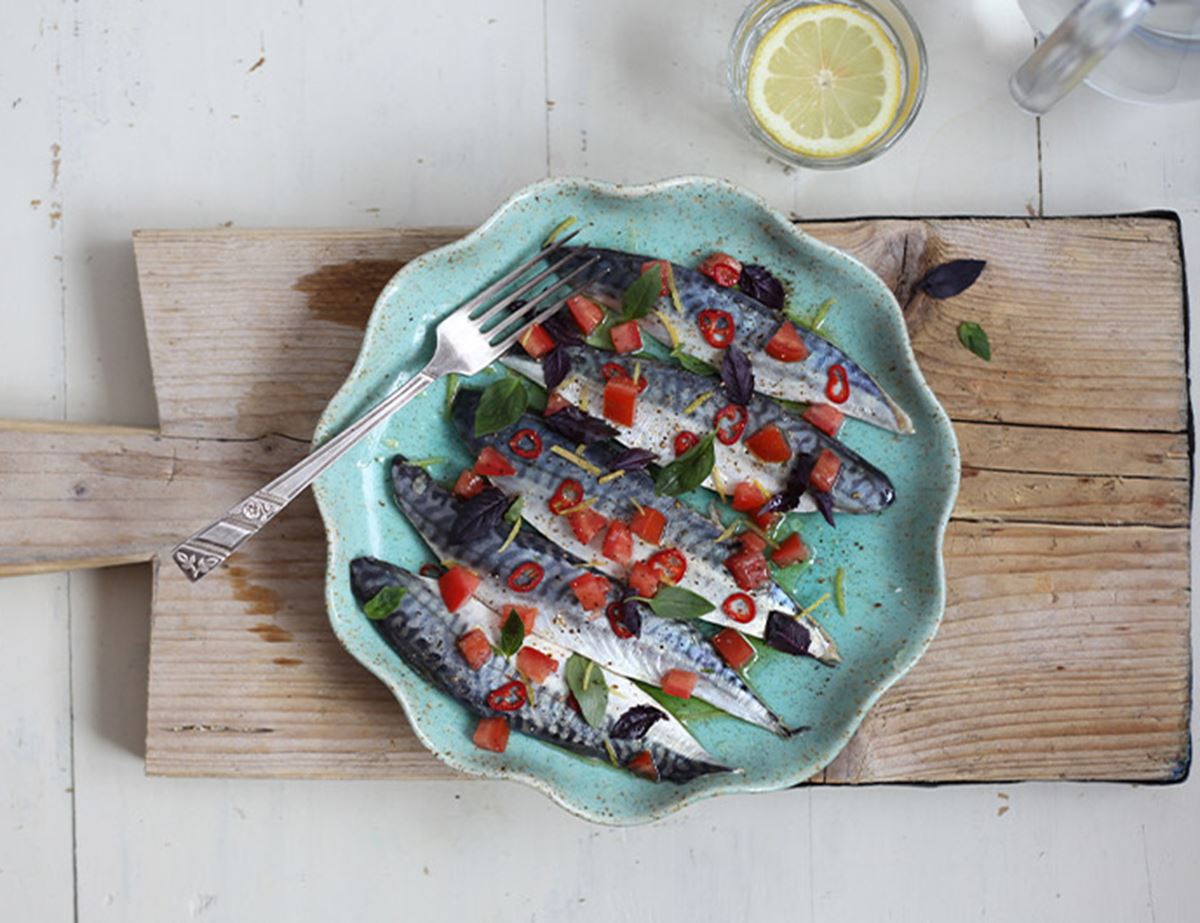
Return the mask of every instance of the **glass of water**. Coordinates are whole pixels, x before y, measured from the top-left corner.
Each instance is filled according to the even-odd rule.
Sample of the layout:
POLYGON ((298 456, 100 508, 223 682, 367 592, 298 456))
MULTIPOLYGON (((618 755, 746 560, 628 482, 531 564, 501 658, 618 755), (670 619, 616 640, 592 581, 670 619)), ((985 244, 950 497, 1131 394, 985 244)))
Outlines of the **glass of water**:
POLYGON ((827 3, 810 0, 759 0, 748 7, 737 24, 730 47, 728 79, 736 107, 749 132, 781 160, 801 166, 820 169, 851 167, 869 161, 893 145, 911 125, 923 100, 927 76, 926 52, 917 26, 898 0, 841 0, 827 3))

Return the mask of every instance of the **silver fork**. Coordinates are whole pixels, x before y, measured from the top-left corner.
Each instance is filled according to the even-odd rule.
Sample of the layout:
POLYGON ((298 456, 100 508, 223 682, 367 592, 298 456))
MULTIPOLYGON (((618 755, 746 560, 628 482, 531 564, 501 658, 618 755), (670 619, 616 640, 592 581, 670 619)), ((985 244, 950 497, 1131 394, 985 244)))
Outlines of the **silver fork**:
POLYGON ((553 292, 567 285, 599 259, 594 255, 523 303, 518 300, 586 250, 575 251, 562 257, 488 307, 489 302, 519 280, 540 262, 557 256, 574 233, 539 251, 534 257, 497 280, 442 321, 436 329, 436 350, 426 366, 389 394, 350 425, 284 473, 233 506, 225 514, 176 546, 171 558, 193 583, 217 567, 275 516, 360 439, 444 375, 455 373, 469 375, 479 372, 513 346, 531 325, 546 320, 584 286, 578 286, 533 316, 528 316, 547 302, 553 292))

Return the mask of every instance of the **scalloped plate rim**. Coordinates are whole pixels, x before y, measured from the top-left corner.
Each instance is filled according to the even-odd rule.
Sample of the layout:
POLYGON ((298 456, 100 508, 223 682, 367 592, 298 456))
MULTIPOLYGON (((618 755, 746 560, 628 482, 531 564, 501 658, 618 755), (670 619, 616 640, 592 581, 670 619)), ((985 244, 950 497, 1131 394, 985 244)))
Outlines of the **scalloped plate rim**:
POLYGON ((399 682, 386 666, 370 662, 355 651, 353 639, 344 636, 336 616, 335 587, 338 537, 334 512, 324 489, 324 474, 312 485, 326 535, 328 552, 325 573, 325 600, 331 628, 343 648, 387 687, 396 699, 418 740, 438 759, 455 770, 474 777, 522 782, 541 792, 570 813, 596 823, 618 827, 653 822, 706 799, 728 793, 777 791, 804 783, 829 765, 848 743, 879 699, 917 663, 933 641, 944 617, 946 590, 944 551, 945 533, 960 485, 960 454, 955 431, 944 409, 928 385, 916 359, 899 304, 893 294, 870 268, 849 254, 807 234, 756 194, 726 180, 702 175, 681 175, 641 184, 619 184, 580 177, 555 177, 535 182, 513 193, 479 226, 462 237, 410 260, 388 281, 375 301, 354 365, 321 414, 313 436, 314 447, 327 435, 336 402, 353 389, 367 359, 368 347, 374 337, 379 308, 411 274, 482 241, 508 210, 530 197, 574 186, 609 197, 639 199, 678 187, 711 187, 747 200, 781 233, 819 254, 826 261, 840 263, 871 281, 887 306, 886 321, 899 331, 903 359, 916 387, 935 409, 934 421, 948 442, 951 482, 938 516, 935 540, 936 583, 933 602, 937 613, 910 655, 860 701, 855 714, 837 740, 787 783, 745 783, 734 790, 702 789, 685 792, 637 817, 600 814, 572 800, 568 792, 531 771, 516 768, 467 765, 452 751, 437 749, 427 734, 399 682))

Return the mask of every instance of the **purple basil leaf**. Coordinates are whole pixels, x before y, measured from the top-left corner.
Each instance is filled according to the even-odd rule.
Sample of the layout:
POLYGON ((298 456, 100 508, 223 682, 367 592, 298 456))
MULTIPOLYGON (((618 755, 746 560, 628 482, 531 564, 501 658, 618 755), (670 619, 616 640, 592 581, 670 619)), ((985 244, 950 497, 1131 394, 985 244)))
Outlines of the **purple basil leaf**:
POLYGON ((567 351, 563 346, 557 345, 542 359, 542 369, 545 388, 550 391, 557 387, 567 376, 571 370, 571 360, 567 351))
POLYGON ((666 713, 660 709, 649 705, 636 705, 623 712, 613 726, 609 733, 609 737, 613 739, 643 739, 653 724, 658 721, 667 718, 666 713))
POLYGON ((818 509, 830 527, 836 528, 833 512, 833 500, 831 494, 827 492, 809 491, 818 509))
POLYGON ((763 266, 755 264, 748 264, 743 266, 742 272, 739 280, 739 287, 742 292, 770 308, 782 310, 785 302, 785 293, 782 285, 776 277, 763 266))
POLYGON ((495 531, 502 521, 512 499, 499 489, 487 488, 475 496, 459 504, 455 518, 450 530, 450 538, 453 543, 472 543, 495 531))
POLYGON ((543 419, 545 425, 560 435, 574 442, 588 445, 616 436, 616 430, 610 425, 583 412, 577 407, 570 405, 543 419))
POLYGON ((771 647, 791 655, 807 654, 811 640, 811 635, 807 627, 789 614, 772 610, 769 614, 764 636, 765 642, 771 647))
POLYGON ((732 344, 726 349, 721 366, 721 377, 727 395, 733 403, 745 406, 749 404, 753 396, 755 384, 753 369, 750 361, 746 354, 732 344))
POLYGON ((986 261, 974 259, 958 259, 936 266, 929 270, 918 284, 918 288, 933 298, 943 299, 955 296, 963 292, 975 282, 986 265, 986 261))
POLYGON ((796 508, 801 497, 807 488, 812 469, 816 461, 816 456, 798 451, 792 467, 788 474, 784 490, 771 497, 760 509, 760 513, 775 512, 785 512, 796 508))
POLYGON ((542 323, 543 328, 554 338, 557 344, 564 345, 576 345, 582 343, 583 339, 578 326, 567 310, 561 310, 542 323))
POLYGON ((630 596, 618 602, 611 604, 610 608, 617 607, 616 612, 612 614, 611 621, 622 627, 634 637, 640 636, 642 621, 641 604, 637 602, 630 596))
POLYGON ((609 471, 623 470, 627 472, 632 471, 643 470, 651 464, 657 463, 658 459, 655 454, 646 450, 636 448, 632 448, 624 451, 615 458, 608 466, 609 471))

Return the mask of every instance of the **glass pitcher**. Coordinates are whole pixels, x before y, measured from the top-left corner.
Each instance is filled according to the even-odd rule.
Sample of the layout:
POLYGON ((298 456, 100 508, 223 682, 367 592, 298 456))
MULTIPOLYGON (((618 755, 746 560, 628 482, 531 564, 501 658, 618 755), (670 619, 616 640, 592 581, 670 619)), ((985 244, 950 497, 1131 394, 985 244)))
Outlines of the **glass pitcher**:
POLYGON ((1170 103, 1200 99, 1200 0, 1019 0, 1021 8, 1040 39, 1037 49, 1014 74, 1009 85, 1016 103, 1031 114, 1043 114, 1081 81, 1116 99, 1146 103, 1170 103))

